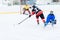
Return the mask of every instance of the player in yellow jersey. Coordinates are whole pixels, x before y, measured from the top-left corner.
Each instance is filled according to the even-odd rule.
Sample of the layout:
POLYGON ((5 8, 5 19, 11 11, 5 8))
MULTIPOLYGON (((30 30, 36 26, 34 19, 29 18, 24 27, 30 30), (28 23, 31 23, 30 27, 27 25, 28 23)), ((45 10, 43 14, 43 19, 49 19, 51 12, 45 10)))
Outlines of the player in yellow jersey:
POLYGON ((30 12, 28 13, 31 14, 29 8, 30 8, 29 5, 25 4, 27 5, 24 5, 24 6, 23 10, 24 8, 23 14, 25 14, 25 10, 26 11, 30 12))

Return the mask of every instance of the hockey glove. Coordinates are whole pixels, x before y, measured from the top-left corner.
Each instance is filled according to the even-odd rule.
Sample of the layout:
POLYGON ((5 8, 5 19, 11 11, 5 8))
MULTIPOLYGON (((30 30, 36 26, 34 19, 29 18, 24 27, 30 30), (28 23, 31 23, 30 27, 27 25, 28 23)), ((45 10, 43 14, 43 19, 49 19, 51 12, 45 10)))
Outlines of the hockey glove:
POLYGON ((28 16, 31 17, 31 15, 28 16))

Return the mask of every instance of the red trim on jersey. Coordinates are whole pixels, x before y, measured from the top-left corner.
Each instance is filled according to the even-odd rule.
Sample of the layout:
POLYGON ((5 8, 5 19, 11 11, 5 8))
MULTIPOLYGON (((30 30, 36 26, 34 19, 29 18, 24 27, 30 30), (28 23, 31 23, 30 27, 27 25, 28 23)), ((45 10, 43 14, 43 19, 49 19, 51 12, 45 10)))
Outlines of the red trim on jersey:
POLYGON ((36 15, 36 16, 40 16, 42 13, 43 15, 43 11, 39 11, 36 15))

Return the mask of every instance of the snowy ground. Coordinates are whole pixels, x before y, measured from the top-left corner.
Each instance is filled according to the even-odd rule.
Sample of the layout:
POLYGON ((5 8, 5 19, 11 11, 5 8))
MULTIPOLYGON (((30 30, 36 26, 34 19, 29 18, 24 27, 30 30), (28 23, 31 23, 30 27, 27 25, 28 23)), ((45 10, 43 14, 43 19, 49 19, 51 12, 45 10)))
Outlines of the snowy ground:
MULTIPOLYGON (((22 23, 18 25, 19 22, 21 22, 24 19, 29 16, 28 15, 22 15, 22 14, 0 14, 0 40, 60 40, 60 18, 59 17, 60 17, 60 13, 59 10, 58 10, 60 8, 60 6, 56 6, 56 7, 54 7, 54 9, 53 9, 53 7, 51 8, 51 6, 47 7, 47 9, 46 9, 46 6, 44 8, 47 10, 51 8, 52 9, 54 10, 55 15, 57 20, 57 24, 52 27, 51 25, 47 25, 46 28, 44 28, 44 25, 41 19, 40 19, 40 24, 38 26, 36 22, 36 18, 35 18, 35 15, 30 18, 28 18, 27 20, 22 23), (59 7, 58 9, 57 7, 59 7), (50 8, 49 8, 50 7, 50 8)), ((47 16, 48 14, 45 13, 49 13, 49 11, 44 11, 45 14, 44 15, 47 16)), ((42 8, 43 9, 43 8, 42 8)))

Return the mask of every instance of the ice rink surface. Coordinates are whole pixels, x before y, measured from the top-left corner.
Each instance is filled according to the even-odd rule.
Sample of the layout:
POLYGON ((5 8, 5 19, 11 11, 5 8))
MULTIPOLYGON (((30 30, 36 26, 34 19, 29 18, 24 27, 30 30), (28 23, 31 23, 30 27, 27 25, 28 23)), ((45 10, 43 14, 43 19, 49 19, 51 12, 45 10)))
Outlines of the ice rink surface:
POLYGON ((47 25, 44 29, 44 25, 41 19, 39 17, 40 21, 40 23, 41 24, 37 25, 35 15, 34 15, 30 18, 29 18, 20 24, 17 24, 20 22, 27 17, 28 17, 28 15, 18 14, 0 14, 0 40, 60 40, 60 17, 59 19, 60 15, 58 14, 60 14, 59 10, 60 10, 60 6, 57 5, 56 7, 49 6, 50 8, 47 7, 47 9, 45 5, 44 9, 42 6, 42 10, 44 10, 45 19, 48 14, 51 9, 52 10, 53 10, 57 20, 57 24, 52 27, 51 25, 47 25), (57 8, 58 6, 59 8, 57 8), (48 9, 49 11, 47 11, 48 9), (45 12, 45 10, 46 10, 46 11, 45 12), (57 11, 56 12, 56 10, 57 10, 57 11), (47 13, 47 14, 46 15, 46 13, 47 13), (49 10, 49 9, 50 9, 50 10, 49 10))

